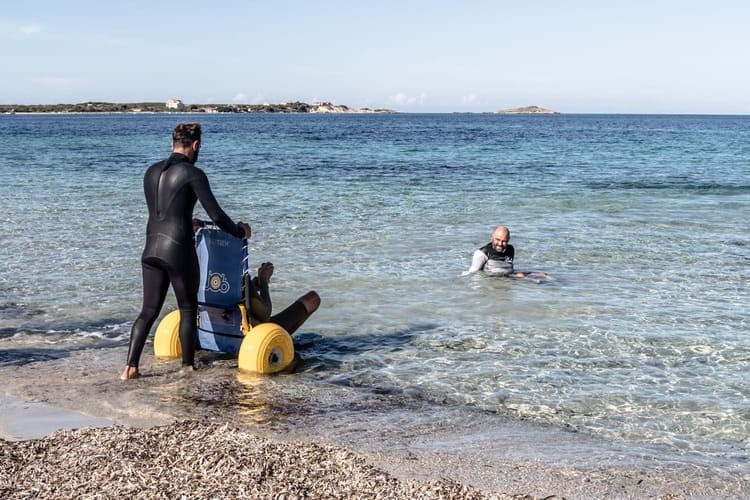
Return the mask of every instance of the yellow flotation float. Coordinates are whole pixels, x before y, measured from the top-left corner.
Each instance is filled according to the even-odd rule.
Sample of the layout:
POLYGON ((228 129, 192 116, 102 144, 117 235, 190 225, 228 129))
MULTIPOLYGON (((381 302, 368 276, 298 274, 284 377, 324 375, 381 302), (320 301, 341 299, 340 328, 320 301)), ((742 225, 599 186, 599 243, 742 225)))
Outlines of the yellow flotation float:
MULTIPOLYGON (((238 352, 238 368, 242 371, 263 374, 270 374, 282 371, 289 367, 294 359, 294 346, 290 334, 282 327, 274 323, 262 323, 252 327, 244 320, 242 326, 244 336, 238 352)), ((179 330, 180 314, 178 309, 166 315, 159 324, 155 333, 154 342, 154 353, 157 358, 168 359, 179 358, 182 354, 179 336, 179 330)), ((240 306, 244 318, 246 317, 244 306, 240 306)))
POLYGON ((180 315, 179 310, 175 310, 166 315, 159 324, 155 333, 154 340, 154 350, 156 358, 161 358, 172 359, 180 357, 182 354, 179 336, 179 329, 180 315))

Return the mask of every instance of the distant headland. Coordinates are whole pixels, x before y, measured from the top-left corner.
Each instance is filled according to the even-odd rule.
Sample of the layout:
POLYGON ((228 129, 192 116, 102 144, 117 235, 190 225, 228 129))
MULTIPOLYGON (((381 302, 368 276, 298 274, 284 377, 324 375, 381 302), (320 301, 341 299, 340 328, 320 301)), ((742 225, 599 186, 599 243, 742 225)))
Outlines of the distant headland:
MULTIPOLYGON (((352 108, 348 106, 329 102, 315 101, 311 104, 299 101, 257 104, 186 104, 178 99, 170 99, 164 102, 146 102, 124 103, 96 102, 92 101, 73 104, 0 104, 0 114, 44 114, 119 113, 131 114, 144 113, 206 113, 210 114, 223 113, 316 113, 329 114, 400 113, 394 110, 379 108, 352 108)), ((489 112, 485 114, 530 115, 553 115, 561 113, 534 105, 489 112)))
POLYGON ((553 114, 559 114, 559 112, 537 106, 526 106, 517 108, 507 109, 496 111, 496 114, 546 114, 544 115, 553 114))
POLYGON ((396 111, 387 109, 352 108, 348 106, 316 101, 311 104, 297 101, 293 102, 283 102, 276 104, 184 104, 180 99, 171 99, 164 102, 119 103, 97 102, 89 102, 74 104, 24 105, 0 105, 0 113, 6 114, 25 113, 173 113, 342 113, 397 113, 396 111))

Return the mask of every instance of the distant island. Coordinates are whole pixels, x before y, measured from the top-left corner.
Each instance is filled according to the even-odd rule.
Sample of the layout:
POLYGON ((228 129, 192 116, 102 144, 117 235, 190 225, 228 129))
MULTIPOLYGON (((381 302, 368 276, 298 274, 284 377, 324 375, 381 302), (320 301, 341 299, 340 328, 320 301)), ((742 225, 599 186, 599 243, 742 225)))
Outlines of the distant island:
POLYGON ((187 105, 178 99, 171 99, 163 102, 118 103, 98 102, 89 102, 74 104, 28 105, 15 104, 11 105, 0 105, 0 114, 31 113, 179 113, 397 113, 396 111, 387 109, 351 108, 345 105, 339 105, 328 102, 314 102, 310 104, 298 101, 273 104, 193 104, 187 105))
POLYGON ((496 114, 546 114, 544 115, 553 114, 559 114, 558 112, 537 106, 527 106, 525 107, 515 108, 496 111, 496 114))

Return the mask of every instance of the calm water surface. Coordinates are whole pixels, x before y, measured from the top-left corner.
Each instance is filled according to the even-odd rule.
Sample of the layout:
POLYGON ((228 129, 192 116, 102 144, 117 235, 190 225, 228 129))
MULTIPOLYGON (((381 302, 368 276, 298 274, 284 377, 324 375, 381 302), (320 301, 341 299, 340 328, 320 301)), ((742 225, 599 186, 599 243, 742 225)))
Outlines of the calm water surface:
POLYGON ((275 306, 282 308, 311 287, 323 296, 323 306, 304 327, 303 366, 290 382, 380 394, 396 402, 427 402, 447 413, 464 410, 572 430, 609 441, 661 447, 686 459, 746 467, 750 430, 750 347, 747 305, 750 301, 750 117, 708 116, 282 115, 170 116, 166 115, 50 116, 0 116, 0 196, 4 200, 0 287, 0 365, 2 369, 61 356, 67 350, 122 347, 140 305, 139 257, 144 239, 146 213, 141 184, 145 166, 169 154, 169 133, 179 119, 202 121, 205 133, 199 164, 209 176, 217 198, 229 214, 252 224, 251 261, 273 260, 277 270, 271 287, 275 306), (543 270, 555 278, 542 284, 480 275, 462 276, 475 249, 488 241, 493 226, 502 223, 511 227, 517 270, 543 270))

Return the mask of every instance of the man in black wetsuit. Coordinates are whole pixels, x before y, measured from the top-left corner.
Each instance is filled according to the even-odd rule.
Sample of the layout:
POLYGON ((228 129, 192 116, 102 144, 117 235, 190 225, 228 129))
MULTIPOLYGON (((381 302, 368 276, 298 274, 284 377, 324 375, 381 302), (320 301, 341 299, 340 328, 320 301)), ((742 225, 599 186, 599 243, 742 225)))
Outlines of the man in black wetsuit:
POLYGON ((143 277, 143 303, 141 311, 132 328, 127 363, 121 376, 123 380, 139 377, 139 360, 149 332, 160 311, 171 283, 176 297, 180 314, 179 336, 181 344, 183 369, 193 370, 196 338, 197 295, 199 284, 199 266, 193 238, 192 211, 198 199, 209 216, 220 228, 238 238, 251 236, 250 226, 242 222, 236 223, 221 209, 212 192, 206 174, 194 165, 198 158, 201 141, 201 124, 179 124, 173 131, 172 140, 173 153, 170 157, 149 167, 144 176, 144 191, 149 213, 145 248, 141 258, 143 277))

